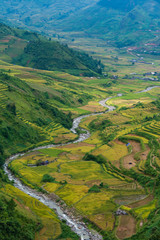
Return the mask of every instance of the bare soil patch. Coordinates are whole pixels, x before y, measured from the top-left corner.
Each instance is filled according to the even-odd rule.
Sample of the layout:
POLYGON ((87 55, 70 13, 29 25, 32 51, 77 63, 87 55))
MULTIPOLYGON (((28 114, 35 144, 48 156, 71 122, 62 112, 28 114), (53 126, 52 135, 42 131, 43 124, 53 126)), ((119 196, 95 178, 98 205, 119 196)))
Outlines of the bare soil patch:
POLYGON ((146 149, 147 148, 145 151, 140 154, 140 159, 142 160, 146 160, 150 150, 150 149, 147 145, 146 149))
POLYGON ((135 141, 129 140, 130 145, 131 143, 132 148, 132 152, 131 154, 124 157, 123 164, 125 168, 129 169, 133 167, 135 167, 137 162, 134 158, 135 153, 140 152, 141 150, 140 143, 139 143, 135 141))
POLYGON ((136 202, 128 205, 128 207, 133 208, 134 208, 146 205, 147 204, 153 200, 154 198, 154 196, 153 195, 149 195, 148 197, 142 200, 136 202))
POLYGON ((129 140, 130 145, 131 143, 132 148, 132 152, 136 152, 134 153, 139 152, 141 151, 140 143, 137 142, 132 140, 129 140))
POLYGON ((118 227, 117 230, 116 234, 119 239, 123 239, 131 237, 132 235, 136 233, 136 220, 130 215, 123 215, 125 216, 120 216, 120 222, 118 227))
POLYGON ((117 139, 114 141, 116 144, 124 145, 125 144, 117 139))
POLYGON ((135 166, 136 164, 136 160, 134 158, 134 153, 133 153, 129 155, 125 157, 124 156, 123 165, 126 169, 129 169, 135 166))

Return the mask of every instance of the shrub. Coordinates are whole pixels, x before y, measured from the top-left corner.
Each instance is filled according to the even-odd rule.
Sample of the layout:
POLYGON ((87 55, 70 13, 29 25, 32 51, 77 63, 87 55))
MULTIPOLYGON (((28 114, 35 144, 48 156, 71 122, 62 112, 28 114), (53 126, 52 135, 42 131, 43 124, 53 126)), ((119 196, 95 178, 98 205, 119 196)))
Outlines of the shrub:
POLYGON ((88 191, 88 193, 92 193, 92 192, 96 193, 100 192, 100 190, 98 186, 97 185, 93 185, 88 191))
POLYGON ((44 174, 42 178, 42 182, 55 182, 55 178, 54 178, 48 174, 44 174))

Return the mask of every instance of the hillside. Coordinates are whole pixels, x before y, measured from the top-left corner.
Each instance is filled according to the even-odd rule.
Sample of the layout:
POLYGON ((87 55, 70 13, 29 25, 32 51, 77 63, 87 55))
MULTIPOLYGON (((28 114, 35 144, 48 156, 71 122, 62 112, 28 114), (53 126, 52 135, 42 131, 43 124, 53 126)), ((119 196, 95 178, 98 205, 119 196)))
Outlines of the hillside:
POLYGON ((101 74, 103 66, 100 61, 95 60, 87 54, 81 51, 81 52, 73 50, 66 45, 63 45, 58 42, 49 40, 46 38, 33 32, 26 31, 19 29, 9 27, 4 24, 0 24, 0 43, 1 59, 2 59, 11 63, 22 65, 45 70, 59 70, 68 72, 77 75, 81 75, 79 74, 91 76, 101 74))
POLYGON ((109 42, 112 46, 121 47, 130 46, 141 45, 149 41, 153 41, 159 39, 159 19, 160 5, 158 1, 151 1, 147 0, 147 1, 138 2, 134 1, 115 1, 114 3, 110 1, 101 1, 86 9, 80 10, 76 16, 74 14, 66 19, 65 23, 59 22, 57 25, 57 29, 60 29, 62 33, 62 31, 70 32, 74 31, 79 32, 80 36, 93 36, 97 38, 101 38, 109 42))
POLYGON ((112 1, 102 0, 98 2, 96 1, 84 1, 74 1, 74 4, 67 0, 61 6, 57 2, 48 4, 42 2, 38 6, 36 1, 26 3, 26 7, 24 9, 24 2, 19 3, 18 6, 9 1, 5 4, 1 3, 2 6, 0 14, 1 19, 4 19, 5 13, 9 16, 8 20, 15 22, 19 26, 23 26, 43 32, 55 37, 70 38, 70 32, 72 35, 70 41, 78 36, 103 39, 110 42, 114 46, 120 47, 140 45, 152 41, 159 39, 159 25, 160 1, 145 0, 137 1, 138 0, 130 1, 121 1, 123 0, 112 1), (12 6, 12 11, 7 6, 7 5, 12 6), (34 13, 36 10, 36 16, 34 13))
POLYGON ((33 29, 36 29, 32 27, 34 26, 36 27, 38 31, 44 31, 44 24, 46 24, 47 29, 49 25, 54 23, 55 21, 65 19, 72 14, 72 13, 91 5, 95 2, 99 1, 97 0, 81 0, 77 1, 71 0, 70 1, 66 0, 63 1, 63 5, 60 1, 56 0, 47 1, 41 0, 42 1, 33 0, 35 1, 27 0, 19 0, 13 1, 15 0, 8 1, 2 0, 0 3, 0 19, 2 19, 11 23, 14 25, 18 25, 22 27, 26 27, 29 26, 33 29), (8 16, 7 21, 6 19, 6 15, 8 16))

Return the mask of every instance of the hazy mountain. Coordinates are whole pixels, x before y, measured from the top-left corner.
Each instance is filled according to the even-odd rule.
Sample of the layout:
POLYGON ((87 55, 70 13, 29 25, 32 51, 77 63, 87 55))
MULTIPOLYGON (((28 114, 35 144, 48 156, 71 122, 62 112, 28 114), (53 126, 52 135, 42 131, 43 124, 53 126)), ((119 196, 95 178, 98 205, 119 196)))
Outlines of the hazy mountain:
POLYGON ((7 20, 19 26, 27 27, 35 30, 52 34, 59 33, 72 32, 72 37, 77 32, 84 36, 86 35, 91 37, 102 38, 112 43, 110 44, 115 44, 119 47, 124 46, 137 45, 145 42, 157 40, 159 37, 158 33, 160 24, 160 0, 152 1, 154 0, 117 0, 113 1, 109 0, 93 0, 95 1, 88 0, 82 1, 64 0, 63 3, 58 0, 45 1, 43 0, 38 1, 36 0, 21 0, 11 1, 1 0, 0 7, 0 18, 5 21, 7 16, 7 20))
POLYGON ((77 11, 98 1, 99 0, 81 0, 77 1, 71 0, 63 0, 63 2, 58 0, 39 0, 41 1, 35 0, 1 0, 0 3, 0 18, 6 21, 6 17, 7 15, 7 20, 17 24, 21 26, 28 26, 41 27, 45 29, 48 24, 58 20, 67 18, 72 13, 77 11))
POLYGON ((101 2, 96 3, 88 8, 79 10, 76 14, 76 16, 73 14, 65 20, 65 22, 59 21, 57 27, 64 31, 82 31, 90 36, 93 36, 103 38, 120 47, 125 46, 140 44, 144 42, 152 40, 153 41, 159 37, 158 33, 160 24, 160 1, 144 0, 126 1, 118 0, 114 1, 104 0, 99 1, 101 2))

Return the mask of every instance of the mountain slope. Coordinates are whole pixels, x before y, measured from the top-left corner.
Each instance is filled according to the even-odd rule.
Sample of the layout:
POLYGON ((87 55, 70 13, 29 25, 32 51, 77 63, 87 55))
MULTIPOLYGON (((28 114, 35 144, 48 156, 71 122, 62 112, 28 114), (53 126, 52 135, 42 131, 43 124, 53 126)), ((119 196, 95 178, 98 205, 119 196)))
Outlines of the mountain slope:
POLYGON ((87 54, 73 50, 66 45, 63 45, 58 42, 49 40, 46 38, 41 36, 36 33, 13 28, 7 26, 1 23, 0 28, 0 45, 1 59, 8 61, 11 63, 47 70, 57 70, 66 71, 77 75, 81 74, 91 76, 98 74, 96 73, 101 74, 103 66, 100 61, 95 60, 87 54))
POLYGON ((45 1, 43 0, 39 1, 35 0, 31 1, 32 0, 19 0, 13 1, 15 0, 8 1, 2 0, 0 3, 0 19, 2 19, 6 20, 6 15, 8 15, 7 21, 11 20, 14 24, 18 23, 22 26, 35 26, 39 28, 39 29, 43 29, 40 27, 45 24, 44 23, 48 25, 48 21, 54 22, 55 20, 64 19, 74 12, 98 1, 99 0, 84 0, 86 1, 81 0, 77 1, 71 0, 72 1, 64 0, 63 3, 58 0, 45 1))
POLYGON ((62 5, 57 1, 45 2, 42 0, 37 6, 37 1, 19 1, 15 4, 11 1, 6 1, 2 0, 1 5, 0 18, 4 19, 7 14, 8 16, 8 20, 13 22, 20 26, 27 26, 28 28, 43 32, 55 36, 58 32, 69 37, 71 31, 74 38, 78 34, 83 37, 86 36, 102 38, 119 47, 141 44, 157 39, 157 31, 159 30, 160 14, 160 1, 146 0, 136 0, 124 1, 120 0, 112 1, 107 0, 93 1, 77 1, 71 2, 67 0, 62 5))
POLYGON ((129 46, 138 44, 142 44, 147 41, 151 39, 157 38, 156 35, 159 28, 159 21, 160 5, 158 1, 153 1, 147 0, 138 2, 138 6, 136 1, 123 1, 119 0, 115 2, 107 1, 102 1, 86 9, 80 10, 76 16, 74 14, 66 19, 65 23, 59 22, 56 27, 69 32, 75 31, 79 31, 83 35, 82 31, 90 36, 94 36, 98 38, 102 38, 109 41, 119 47, 129 46))

